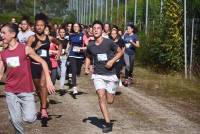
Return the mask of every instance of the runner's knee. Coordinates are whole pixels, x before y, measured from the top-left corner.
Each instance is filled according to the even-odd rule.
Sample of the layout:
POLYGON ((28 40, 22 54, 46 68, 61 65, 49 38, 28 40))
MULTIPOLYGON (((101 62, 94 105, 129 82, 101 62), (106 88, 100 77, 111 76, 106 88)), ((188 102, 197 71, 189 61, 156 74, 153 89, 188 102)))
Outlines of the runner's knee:
POLYGON ((25 116, 23 120, 26 122, 31 123, 35 122, 36 118, 37 118, 36 115, 27 115, 29 116, 25 116))
POLYGON ((107 99, 107 103, 109 104, 113 104, 114 103, 114 99, 112 98, 113 99, 109 98, 111 99, 107 99))

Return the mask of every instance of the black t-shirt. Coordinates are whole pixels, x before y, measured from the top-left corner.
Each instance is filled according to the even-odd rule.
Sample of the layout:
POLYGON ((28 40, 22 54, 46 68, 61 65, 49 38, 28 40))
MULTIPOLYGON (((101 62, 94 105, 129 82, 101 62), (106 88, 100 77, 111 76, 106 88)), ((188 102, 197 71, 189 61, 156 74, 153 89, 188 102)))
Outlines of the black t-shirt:
POLYGON ((114 75, 115 73, 115 71, 113 67, 111 69, 107 69, 105 66, 107 62, 108 61, 114 57, 115 53, 117 50, 118 46, 110 39, 107 39, 105 37, 100 45, 96 45, 94 41, 89 42, 88 47, 87 45, 87 50, 86 52, 88 57, 92 56, 93 61, 94 65, 94 74, 105 75, 114 75))
MULTIPOLYGON (((122 49, 125 47, 125 44, 122 38, 120 37, 117 42, 114 42, 116 45, 122 49)), ((121 59, 122 61, 123 57, 122 55, 120 59, 121 59)))
POLYGON ((118 45, 121 49, 125 47, 125 44, 122 38, 119 38, 117 42, 115 42, 117 46, 118 45))

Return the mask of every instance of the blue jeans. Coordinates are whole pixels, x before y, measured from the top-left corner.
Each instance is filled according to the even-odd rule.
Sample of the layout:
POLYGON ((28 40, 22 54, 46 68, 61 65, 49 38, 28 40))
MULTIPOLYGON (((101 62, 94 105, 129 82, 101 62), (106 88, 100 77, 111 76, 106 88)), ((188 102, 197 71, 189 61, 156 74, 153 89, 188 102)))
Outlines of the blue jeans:
POLYGON ((23 121, 30 122, 28 123, 33 123, 37 118, 37 114, 36 109, 34 97, 33 93, 22 93, 16 94, 8 92, 6 92, 6 100, 8 107, 9 113, 11 120, 11 122, 15 129, 16 133, 17 134, 24 134, 23 123, 23 121))

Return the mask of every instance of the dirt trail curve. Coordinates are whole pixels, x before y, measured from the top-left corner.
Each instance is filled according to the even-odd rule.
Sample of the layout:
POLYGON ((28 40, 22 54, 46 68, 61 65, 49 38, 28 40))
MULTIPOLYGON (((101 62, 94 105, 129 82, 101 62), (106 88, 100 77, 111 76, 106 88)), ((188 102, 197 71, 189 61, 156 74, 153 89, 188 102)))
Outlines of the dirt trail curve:
MULTIPOLYGON (((109 106, 109 112, 110 110, 112 120, 114 124, 113 131, 109 134, 200 134, 200 124, 196 124, 183 117, 178 113, 175 112, 160 104, 158 98, 151 97, 146 95, 138 90, 133 88, 120 88, 116 96, 114 105, 109 106)), ((102 120, 102 116, 99 109, 97 97, 95 91, 91 82, 89 78, 85 76, 79 78, 79 83, 80 95, 78 95, 77 99, 73 99, 68 93, 62 96, 58 95, 50 96, 50 107, 48 110, 51 118, 48 123, 48 127, 41 127, 40 121, 38 121, 32 125, 28 124, 25 125, 27 134, 46 134, 44 133, 53 134, 101 134, 102 120)), ((0 114, 0 118, 3 120, 0 124, 0 134, 9 134, 12 132, 11 128, 7 119, 7 110, 5 107, 5 98, 1 97, 0 107, 1 105, 0 114), (4 129, 7 127, 9 129, 4 129)))

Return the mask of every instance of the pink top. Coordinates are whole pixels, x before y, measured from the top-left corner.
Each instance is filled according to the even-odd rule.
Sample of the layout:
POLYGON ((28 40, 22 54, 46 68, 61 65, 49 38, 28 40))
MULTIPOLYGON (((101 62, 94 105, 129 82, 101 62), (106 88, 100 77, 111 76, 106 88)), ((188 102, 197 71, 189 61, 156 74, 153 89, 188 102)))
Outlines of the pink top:
POLYGON ((6 69, 6 74, 5 91, 8 92, 16 93, 29 92, 33 92, 34 87, 33 85, 31 72, 30 65, 30 60, 27 56, 25 52, 25 48, 26 46, 18 44, 16 48, 17 49, 12 50, 6 49, 0 53, 2 60, 6 69))
POLYGON ((89 40, 85 34, 83 36, 83 46, 87 46, 89 42, 89 40))
MULTIPOLYGON (((58 66, 57 57, 56 59, 57 54, 53 53, 51 53, 50 57, 51 65, 52 63, 52 68, 57 68, 58 66)), ((54 43, 51 43, 50 45, 50 49, 48 50, 52 51, 50 50, 57 51, 58 50, 58 46, 54 43)))

